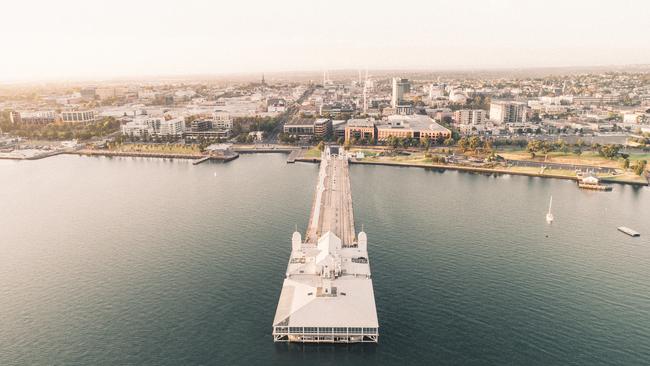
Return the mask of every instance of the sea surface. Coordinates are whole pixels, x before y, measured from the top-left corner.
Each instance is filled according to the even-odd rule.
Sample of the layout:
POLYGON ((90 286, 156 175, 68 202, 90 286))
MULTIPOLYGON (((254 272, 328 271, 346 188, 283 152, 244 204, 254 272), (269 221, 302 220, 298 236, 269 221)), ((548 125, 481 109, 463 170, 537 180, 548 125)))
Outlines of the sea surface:
POLYGON ((611 193, 582 191, 569 181, 516 176, 500 176, 376 166, 350 166, 356 228, 367 231, 381 339, 378 345, 276 345, 271 337, 272 323, 290 251, 293 229, 306 230, 318 169, 317 164, 285 164, 285 154, 245 155, 229 163, 206 163, 196 166, 185 160, 61 156, 35 161, 0 161, 0 365, 497 365, 650 365, 650 189, 616 185, 611 193), (621 224, 638 230, 643 236, 634 239, 615 230, 621 224), (544 218, 552 194, 555 223, 547 225, 544 218))

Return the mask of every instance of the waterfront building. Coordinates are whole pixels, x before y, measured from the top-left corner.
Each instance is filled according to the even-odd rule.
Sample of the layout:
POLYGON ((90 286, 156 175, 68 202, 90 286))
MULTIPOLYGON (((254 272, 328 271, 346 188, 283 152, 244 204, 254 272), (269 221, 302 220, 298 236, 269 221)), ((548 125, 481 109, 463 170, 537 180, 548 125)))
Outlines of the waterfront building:
POLYGON ((314 121, 314 136, 324 139, 332 135, 332 120, 328 118, 320 118, 314 121))
POLYGON ((455 123, 459 124, 468 125, 475 125, 484 123, 486 114, 486 111, 478 109, 462 109, 454 112, 453 118, 455 123))
POLYGON ((229 138, 231 130, 228 128, 224 128, 221 126, 229 125, 223 123, 217 124, 215 120, 207 119, 196 119, 189 123, 189 129, 186 129, 183 135, 186 140, 197 140, 202 138, 207 140, 222 139, 229 138))
POLYGON ((345 141, 347 142, 364 140, 370 143, 376 143, 376 126, 374 118, 369 118, 367 119, 352 119, 348 121, 347 125, 344 130, 345 136, 345 141))
POLYGON ((284 133, 300 138, 305 139, 316 137, 321 139, 325 139, 332 136, 332 120, 328 118, 321 118, 317 119, 309 118, 298 118, 293 119, 285 124, 283 128, 284 133))
POLYGON ((223 111, 215 111, 213 114, 213 126, 214 128, 223 129, 232 129, 233 125, 233 121, 231 116, 230 113, 223 111))
POLYGON ((411 115, 405 116, 396 115, 389 116, 385 123, 377 125, 377 142, 385 142, 391 136, 401 138, 410 138, 419 140, 427 137, 433 141, 441 142, 451 136, 451 131, 437 123, 431 117, 424 115, 411 115))
POLYGON ((158 133, 159 135, 164 136, 181 136, 185 131, 185 123, 183 118, 174 118, 167 120, 163 119, 160 123, 160 127, 158 133))
POLYGON ((198 132, 205 131, 212 129, 212 121, 204 119, 199 119, 192 121, 190 124, 190 131, 194 132, 198 132))
POLYGON ((167 120, 163 117, 137 116, 133 121, 125 123, 122 127, 122 134, 137 137, 142 137, 147 135, 151 136, 155 135, 162 136, 181 136, 185 131, 185 121, 181 118, 171 119, 167 120))
POLYGON ((95 122, 97 118, 97 113, 93 110, 73 110, 71 111, 63 111, 61 114, 61 118, 63 122, 70 123, 88 123, 95 122))
POLYGON ((527 118, 526 117, 527 104, 522 102, 508 101, 495 101, 490 104, 490 120, 499 123, 507 123, 526 122, 527 118))
POLYGON ((187 140, 198 140, 202 138, 208 140, 221 139, 225 139, 230 137, 230 130, 209 129, 211 130, 197 131, 188 130, 183 133, 183 137, 187 140))
POLYGON ((345 139, 345 130, 347 125, 347 121, 343 120, 333 120, 332 122, 333 136, 334 140, 338 141, 340 139, 345 139))
POLYGON ((155 134, 154 122, 148 123, 153 119, 145 118, 137 118, 132 121, 126 123, 121 126, 121 131, 123 135, 127 136, 131 136, 139 138, 146 136, 151 136, 155 134))
POLYGON ((311 138, 314 134, 314 119, 308 118, 295 118, 283 125, 283 133, 294 136, 300 138, 311 138))

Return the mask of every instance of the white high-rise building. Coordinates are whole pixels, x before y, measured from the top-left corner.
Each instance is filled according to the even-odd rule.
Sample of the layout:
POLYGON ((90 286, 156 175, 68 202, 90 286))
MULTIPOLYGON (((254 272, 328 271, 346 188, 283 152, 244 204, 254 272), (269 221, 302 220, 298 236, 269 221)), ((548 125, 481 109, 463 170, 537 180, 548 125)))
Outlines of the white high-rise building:
POLYGON ((165 120, 163 119, 160 124, 160 129, 158 134, 164 136, 168 135, 177 136, 182 135, 185 131, 185 121, 181 118, 173 118, 175 119, 165 120))
POLYGON ((490 104, 490 120, 499 123, 505 123, 526 122, 526 111, 527 107, 526 103, 511 101, 497 101, 490 104))

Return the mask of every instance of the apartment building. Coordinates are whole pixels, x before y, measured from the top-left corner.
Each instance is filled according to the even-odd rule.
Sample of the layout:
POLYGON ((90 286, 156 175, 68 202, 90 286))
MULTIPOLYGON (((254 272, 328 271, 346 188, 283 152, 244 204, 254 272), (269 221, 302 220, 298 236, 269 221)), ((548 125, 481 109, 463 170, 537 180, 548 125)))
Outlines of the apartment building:
POLYGON ((456 124, 468 125, 472 125, 481 124, 485 122, 486 118, 486 111, 478 109, 471 110, 469 109, 462 109, 454 112, 453 119, 456 124))
POLYGON ((511 101, 495 101, 490 104, 490 120, 499 123, 507 123, 526 122, 526 115, 527 107, 526 103, 511 101))

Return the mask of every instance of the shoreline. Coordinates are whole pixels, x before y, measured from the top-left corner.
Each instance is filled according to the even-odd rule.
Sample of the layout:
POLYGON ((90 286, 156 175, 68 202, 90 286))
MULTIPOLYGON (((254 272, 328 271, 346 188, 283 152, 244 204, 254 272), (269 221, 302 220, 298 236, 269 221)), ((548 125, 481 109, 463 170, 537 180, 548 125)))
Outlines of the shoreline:
MULTIPOLYGON (((545 178, 569 180, 577 182, 577 177, 553 174, 542 174, 530 172, 512 171, 505 169, 473 167, 444 164, 434 164, 404 163, 380 161, 361 161, 351 158, 349 164, 390 166, 395 167, 417 168, 447 170, 451 170, 464 172, 506 175, 514 175, 545 178)), ((156 153, 142 152, 126 152, 102 150, 79 150, 75 151, 64 151, 35 158, 29 159, 19 159, 7 158, 14 160, 35 160, 61 154, 85 156, 131 157, 161 158, 194 160, 198 160, 208 158, 215 160, 230 161, 237 157, 211 157, 201 154, 156 153)), ((287 154, 296 149, 241 149, 233 149, 237 154, 252 154, 259 153, 263 154, 272 153, 278 153, 287 154)), ((649 183, 638 182, 601 178, 602 183, 628 185, 640 187, 649 186, 649 183)), ((297 157, 294 162, 315 163, 320 162, 320 158, 315 158, 297 157)))
MULTIPOLYGON (((430 164, 406 163, 384 162, 359 161, 355 159, 350 160, 350 164, 371 165, 375 165, 399 167, 406 167, 432 169, 451 170, 467 172, 496 174, 503 175, 515 175, 545 178, 569 180, 577 182, 578 181, 577 177, 571 177, 562 175, 550 174, 543 174, 527 172, 509 171, 511 170, 489 168, 471 167, 452 165, 430 164)), ((605 183, 612 183, 636 186, 648 186, 648 183, 615 180, 604 178, 599 180, 605 183)))
POLYGON ((111 157, 115 156, 122 157, 148 157, 155 158, 190 159, 199 159, 207 157, 201 154, 185 154, 163 153, 132 152, 109 151, 107 150, 80 150, 76 151, 66 152, 65 154, 85 156, 107 156, 111 157))

